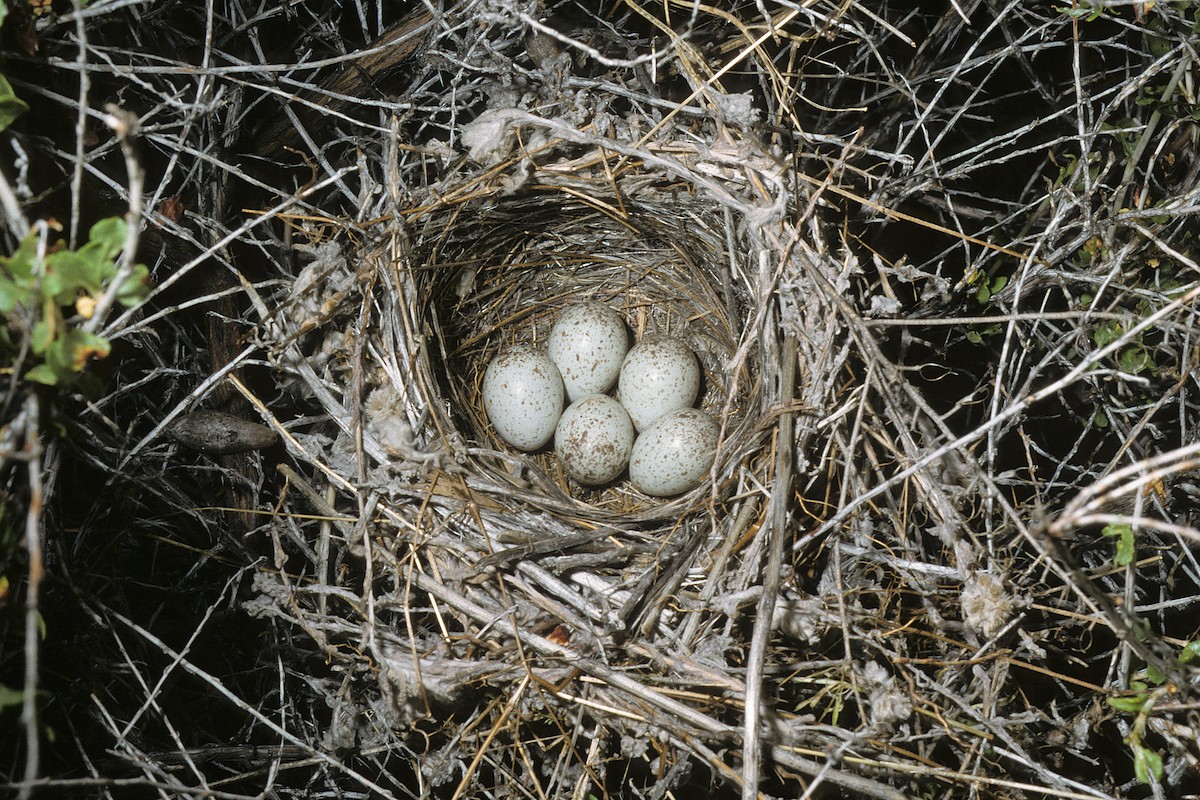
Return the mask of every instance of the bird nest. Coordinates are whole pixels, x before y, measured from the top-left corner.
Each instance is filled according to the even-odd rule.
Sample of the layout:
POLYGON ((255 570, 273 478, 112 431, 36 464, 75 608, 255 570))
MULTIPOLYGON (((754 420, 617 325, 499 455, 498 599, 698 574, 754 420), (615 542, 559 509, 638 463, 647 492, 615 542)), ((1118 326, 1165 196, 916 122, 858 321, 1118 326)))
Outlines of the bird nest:
MULTIPOLYGON (((489 164, 463 162, 432 178, 427 160, 391 158, 388 185, 410 187, 385 199, 370 215, 387 221, 370 242, 314 244, 266 343, 298 394, 315 399, 333 424, 327 432, 292 439, 312 468, 339 487, 335 504, 307 486, 293 512, 323 510, 333 521, 319 547, 306 547, 305 581, 288 579, 294 560, 256 575, 255 613, 283 617, 309 631, 345 679, 328 693, 338 724, 328 733, 333 747, 383 742, 421 718, 489 698, 521 711, 522 725, 586 714, 589 756, 565 772, 573 781, 605 773, 604 761, 648 736, 664 748, 664 764, 687 765, 677 751, 692 735, 735 737, 732 718, 706 716, 677 695, 681 679, 711 684, 718 655, 737 645, 734 631, 715 632, 701 611, 709 605, 754 603, 766 531, 781 535, 800 463, 809 482, 823 474, 819 459, 805 456, 809 436, 793 436, 797 401, 814 410, 834 403, 836 319, 822 299, 826 288, 800 275, 800 254, 816 254, 781 217, 786 174, 752 137, 728 138, 720 147, 670 141, 640 151, 616 141, 595 141, 529 114, 507 114, 501 124, 484 117, 493 141, 537 136, 538 146, 488 150, 489 164), (699 404, 720 419, 721 435, 713 468, 699 487, 675 499, 648 497, 621 480, 595 489, 567 479, 552 452, 517 453, 493 433, 480 400, 481 374, 497 351, 516 342, 544 343, 561 307, 583 299, 597 299, 619 312, 636 338, 662 332, 685 339, 698 355, 703 374, 699 404), (339 521, 348 501, 355 521, 339 521)), ((704 690, 710 703, 737 683, 727 678, 704 690)), ((451 729, 443 731, 443 761, 461 745, 451 729)), ((314 536, 296 528, 291 541, 311 541, 314 536)), ((450 779, 446 770, 425 776, 435 783, 450 779)), ((511 745, 544 749, 517 736, 511 745)))

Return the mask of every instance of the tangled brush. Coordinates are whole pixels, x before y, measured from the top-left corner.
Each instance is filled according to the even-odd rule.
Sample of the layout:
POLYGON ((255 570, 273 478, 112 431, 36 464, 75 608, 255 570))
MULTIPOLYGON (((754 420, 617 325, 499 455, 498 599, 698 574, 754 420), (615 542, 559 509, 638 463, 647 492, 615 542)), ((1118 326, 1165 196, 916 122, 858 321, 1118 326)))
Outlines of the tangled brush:
MULTIPOLYGON (((44 91, 43 102, 82 121, 70 147, 25 134, 17 142, 76 178, 75 208, 94 174, 131 209, 155 283, 148 302, 94 327, 115 343, 108 395, 62 401, 47 414, 65 434, 44 469, 96 496, 53 505, 49 629, 112 682, 59 689, 89 781, 134 783, 179 796, 292 796, 664 798, 699 791, 721 796, 1182 798, 1196 783, 1197 534, 1194 234, 1200 172, 1194 114, 1194 8, 1176 3, 1057 8, 965 2, 934 12, 917 3, 620 2, 290 3, 266 10, 233 0, 137 16, 126 4, 96 4, 34 23, 64 74, 96 77, 89 91, 44 91), (513 342, 542 346, 560 310, 585 298, 614 308, 635 337, 666 332, 686 340, 703 365, 700 404, 721 423, 716 459, 700 486, 670 500, 645 496, 624 479, 591 488, 569 479, 551 451, 516 452, 497 436, 479 398, 486 365, 513 342), (121 140, 85 148, 90 90, 136 109, 121 140), (137 136, 150 172, 146 192, 113 176, 107 155, 137 136)), ((28 414, 6 429, 4 454, 16 453, 28 414)), ((14 458, 3 457, 12 496, 24 496, 14 458)), ((12 198, 50 197, 10 176, 12 198)))

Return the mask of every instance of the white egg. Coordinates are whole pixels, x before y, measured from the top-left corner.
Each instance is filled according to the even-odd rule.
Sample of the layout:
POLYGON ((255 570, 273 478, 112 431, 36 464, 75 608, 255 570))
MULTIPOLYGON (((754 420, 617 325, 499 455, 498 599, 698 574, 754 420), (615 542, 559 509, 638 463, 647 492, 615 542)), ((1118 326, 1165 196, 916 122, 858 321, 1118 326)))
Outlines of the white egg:
POLYGON ((574 402, 564 411, 555 435, 555 450, 559 460, 567 474, 583 485, 594 485, 608 483, 620 475, 628 463, 635 436, 632 423, 627 413, 618 401, 604 394, 594 394, 574 402))
POLYGON ((672 337, 657 336, 645 338, 630 350, 620 370, 618 389, 619 395, 637 430, 644 431, 666 414, 677 409, 690 407, 695 403, 700 383, 700 370, 695 354, 682 340, 672 337))
POLYGON ((494 358, 486 370, 482 386, 483 403, 487 416, 502 439, 520 450, 532 451, 546 444, 554 434, 563 409, 563 384, 556 366, 547 356, 527 346, 515 346, 494 358))
POLYGON ((570 402, 592 394, 606 392, 617 379, 627 348, 626 328, 622 319, 616 311, 599 302, 589 301, 566 306, 553 327, 548 340, 548 353, 559 369, 570 402))
POLYGON ((633 447, 629 465, 629 474, 632 484, 645 494, 660 497, 677 495, 697 487, 710 470, 714 459, 719 436, 719 424, 712 414, 702 410, 688 408, 672 412, 639 435, 633 447))

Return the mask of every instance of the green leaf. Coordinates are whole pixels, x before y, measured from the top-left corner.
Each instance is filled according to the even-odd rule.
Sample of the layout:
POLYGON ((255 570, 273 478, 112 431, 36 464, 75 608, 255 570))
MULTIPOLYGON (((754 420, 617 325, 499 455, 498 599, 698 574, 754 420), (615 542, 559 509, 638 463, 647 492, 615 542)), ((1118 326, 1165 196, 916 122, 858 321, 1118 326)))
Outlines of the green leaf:
POLYGON ((53 337, 53 328, 49 321, 42 319, 37 322, 34 326, 30 336, 30 344, 31 348, 36 355, 43 355, 52 343, 53 337))
POLYGON ((1132 532, 1132 527, 1127 524, 1111 524, 1104 527, 1101 532, 1103 536, 1112 538, 1125 536, 1127 531, 1131 536, 1132 532))
POLYGON ((1055 11, 1071 18, 1078 19, 1087 18, 1087 21, 1092 21, 1099 16, 1101 12, 1085 7, 1055 6, 1055 11))
POLYGON ((143 264, 138 264, 133 267, 131 274, 122 283, 116 294, 116 300, 126 307, 130 307, 144 300, 147 295, 150 282, 149 269, 143 264))
POLYGON ((1146 670, 1147 681, 1154 686, 1161 686, 1166 680, 1166 676, 1153 665, 1147 665, 1146 670))
POLYGON ((47 348, 45 356, 46 364, 62 378, 81 371, 92 358, 103 358, 109 354, 111 347, 106 339, 78 329, 68 329, 47 348))
POLYGON ((25 379, 35 383, 51 386, 57 385, 59 381, 59 376, 52 368, 45 364, 40 364, 28 370, 25 374, 25 379))
POLYGON ((1126 566, 1132 562, 1135 554, 1135 540, 1133 528, 1127 524, 1110 524, 1102 529, 1101 533, 1106 537, 1117 539, 1116 548, 1116 554, 1114 558, 1114 565, 1120 567, 1126 566))
POLYGON ((981 335, 977 331, 971 330, 966 332, 966 339, 970 342, 974 344, 981 344, 983 340, 981 335))
POLYGON ((1118 363, 1122 371, 1133 375, 1137 375, 1146 370, 1151 364, 1151 360, 1145 349, 1139 346, 1135 346, 1122 350, 1118 359, 1118 363))
POLYGON ((1132 532, 1127 535, 1123 535, 1118 539, 1114 559, 1114 565, 1118 567, 1123 567, 1132 563, 1135 554, 1134 539, 1132 532))
POLYGON ((1119 711, 1130 713, 1139 713, 1144 706, 1147 699, 1145 695, 1137 695, 1133 696, 1110 697, 1106 699, 1110 706, 1119 711))
POLYGON ((89 242, 98 245, 101 249, 101 257, 111 261, 123 249, 126 243, 128 232, 128 225, 122 217, 108 217, 99 221, 93 225, 89 232, 89 242))
POLYGON ((12 255, 6 258, 0 256, 0 270, 16 283, 21 286, 32 287, 36 285, 35 267, 37 262, 38 234, 34 232, 27 235, 12 255))
POLYGON ((9 82, 4 76, 0 74, 0 131, 4 130, 17 118, 28 110, 28 105, 22 100, 16 96, 9 82))
POLYGON ((830 715, 830 721, 834 726, 838 725, 841 711, 844 706, 844 699, 840 693, 834 692, 832 696, 833 698, 831 705, 825 712, 830 715))
POLYGON ((105 281, 115 269, 110 261, 104 258, 95 245, 89 244, 76 251, 63 250, 53 254, 47 258, 47 271, 43 286, 43 293, 53 298, 60 306, 72 303, 80 290, 94 295, 100 292, 105 281))
POLYGON ((1114 322, 1109 322, 1096 329, 1093 335, 1093 339, 1097 347, 1103 348, 1120 337, 1123 332, 1122 326, 1118 323, 1114 322))
POLYGON ((32 296, 32 292, 27 288, 21 286, 0 273, 0 313, 8 314, 16 310, 18 306, 26 305, 32 296))
POLYGON ((990 299, 992 294, 988 286, 984 285, 978 288, 976 295, 976 299, 981 305, 987 303, 990 299))
POLYGON ((21 691, 13 689, 3 684, 0 684, 0 710, 7 707, 18 706, 22 704, 24 695, 21 691))
POLYGON ((1156 781, 1161 779, 1163 771, 1163 764, 1161 756, 1156 752, 1145 747, 1136 742, 1133 747, 1135 776, 1140 783, 1149 784, 1151 774, 1156 781))
POLYGON ((1180 664, 1186 664, 1191 662, 1200 656, 1200 640, 1192 640, 1185 645, 1178 659, 1180 664))

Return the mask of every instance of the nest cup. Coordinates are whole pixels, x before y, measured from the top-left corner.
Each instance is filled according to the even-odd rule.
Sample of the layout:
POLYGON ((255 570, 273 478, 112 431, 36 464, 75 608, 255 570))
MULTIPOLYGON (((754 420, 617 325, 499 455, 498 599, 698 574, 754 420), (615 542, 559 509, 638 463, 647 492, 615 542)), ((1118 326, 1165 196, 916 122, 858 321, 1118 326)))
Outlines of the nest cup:
POLYGON ((734 464, 748 457, 749 432, 761 407, 757 365, 737 357, 746 322, 747 288, 733 273, 747 274, 730 251, 726 217, 718 207, 686 192, 646 190, 636 198, 586 197, 549 185, 532 185, 515 195, 474 201, 429 217, 413 241, 413 263, 423 327, 435 333, 428 371, 438 396, 430 404, 442 432, 465 444, 460 460, 468 470, 480 472, 499 494, 594 517, 613 513, 678 517, 680 504, 695 505, 698 494, 721 493, 734 464), (631 345, 649 334, 670 334, 686 340, 698 356, 703 373, 699 405, 724 422, 714 473, 696 489, 672 501, 646 497, 632 487, 624 474, 611 484, 596 488, 582 486, 564 476, 550 446, 529 454, 518 453, 500 439, 486 417, 481 398, 482 376, 492 358, 505 348, 523 342, 543 349, 562 308, 585 299, 600 301, 617 311, 626 322, 631 345))

